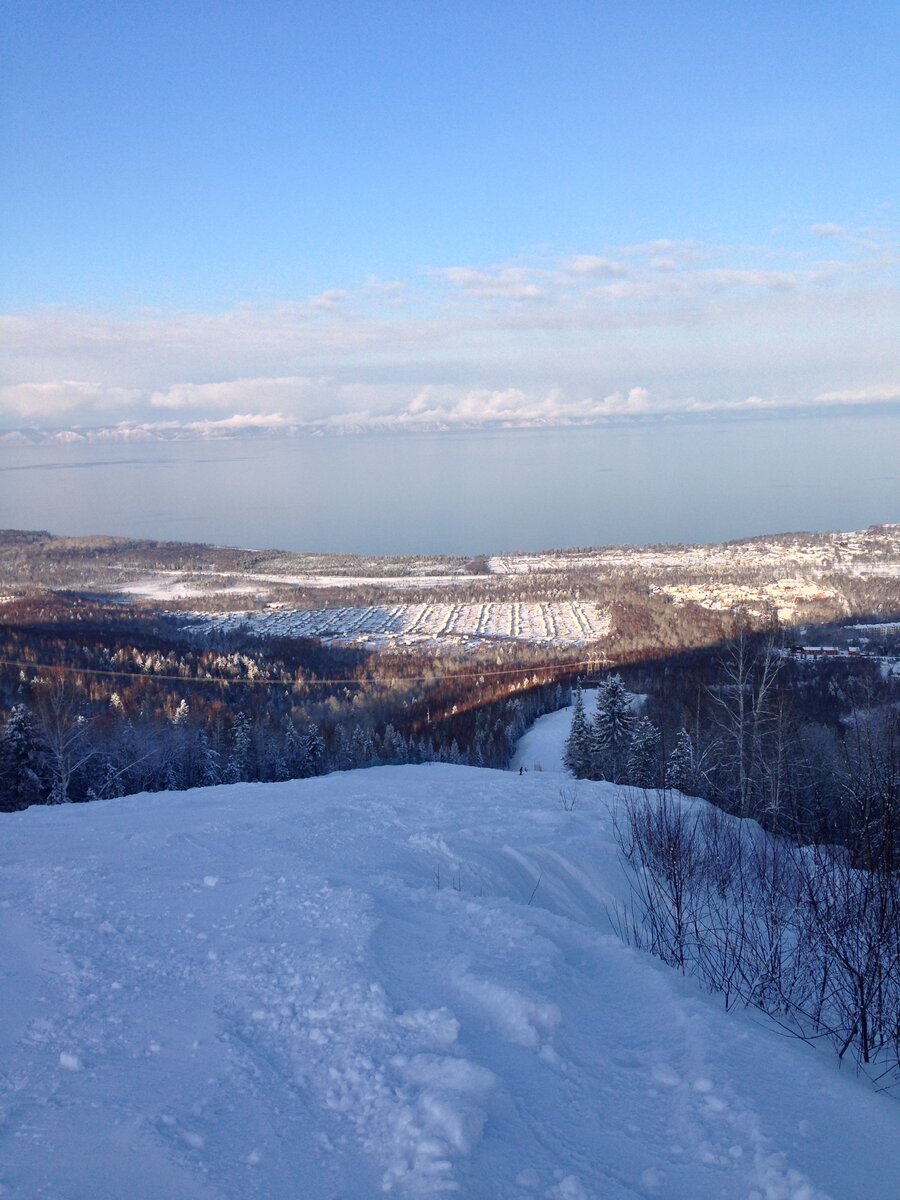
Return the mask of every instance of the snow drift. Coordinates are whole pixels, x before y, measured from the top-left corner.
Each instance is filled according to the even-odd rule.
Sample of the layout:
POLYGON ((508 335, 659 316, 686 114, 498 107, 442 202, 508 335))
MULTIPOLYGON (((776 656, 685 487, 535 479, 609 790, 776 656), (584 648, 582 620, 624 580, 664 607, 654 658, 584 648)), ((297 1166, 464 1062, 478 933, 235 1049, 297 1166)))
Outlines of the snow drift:
MULTIPOLYGON (((455 1194, 486 1200, 615 1200, 652 1196, 672 1200, 896 1200, 900 1184, 897 1155, 900 1109, 824 1054, 783 1037, 760 1016, 722 1011, 721 1001, 615 938, 605 911, 624 890, 611 825, 622 792, 611 785, 580 783, 574 812, 560 804, 562 777, 548 770, 523 774, 433 765, 358 771, 299 782, 230 786, 10 814, 0 825, 0 1189, 9 1197, 324 1200, 455 1194)), ((546 719, 522 760, 553 754, 552 719, 546 719)))

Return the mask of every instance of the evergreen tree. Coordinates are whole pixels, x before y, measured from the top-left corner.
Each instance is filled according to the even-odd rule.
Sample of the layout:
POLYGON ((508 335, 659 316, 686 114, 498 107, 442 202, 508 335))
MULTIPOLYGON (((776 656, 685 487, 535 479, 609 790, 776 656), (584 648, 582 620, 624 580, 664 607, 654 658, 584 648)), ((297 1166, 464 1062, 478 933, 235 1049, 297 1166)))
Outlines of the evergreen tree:
POLYGON ((573 714, 569 735, 565 744, 563 761, 566 769, 576 778, 587 778, 590 768, 590 729, 585 715, 583 695, 579 681, 575 689, 573 714))
POLYGON ((517 697, 506 704, 508 719, 505 730, 506 746, 506 757, 507 761, 512 754, 516 744, 525 731, 527 725, 524 713, 524 709, 521 699, 517 697))
POLYGON ((307 732, 303 740, 304 756, 304 763, 303 776, 315 776, 325 773, 325 746, 316 724, 311 722, 308 727, 307 732))
POLYGON ((345 726, 340 724, 335 728, 332 749, 332 758, 334 769, 341 771, 353 769, 355 765, 350 748, 350 739, 345 726))
POLYGON ((191 786, 193 741, 190 725, 190 709, 187 701, 182 698, 173 716, 171 722, 171 734, 165 740, 163 749, 167 756, 163 784, 165 790, 181 790, 191 786))
POLYGON ((0 739, 0 811, 10 812, 24 809, 43 800, 40 759, 37 738, 30 712, 24 704, 19 704, 12 709, 0 739))
POLYGON ((198 732, 197 741, 197 758, 199 782, 199 786, 211 786, 220 783, 220 773, 219 754, 212 746, 206 733, 202 729, 198 732))
POLYGON ((100 795, 104 798, 115 798, 123 795, 122 780, 122 772, 111 757, 106 756, 102 766, 100 795))
POLYGON ((348 747, 348 755, 350 763, 353 768, 362 767, 370 765, 374 752, 371 740, 367 732, 358 723, 354 728, 348 747))
POLYGON ((626 768, 627 782, 635 787, 646 788, 653 786, 657 775, 657 762, 661 737, 658 728, 646 717, 642 717, 635 723, 628 751, 626 768))
POLYGON ((251 730, 249 722, 243 712, 238 712, 235 717, 232 729, 230 752, 223 776, 223 783, 233 783, 249 779, 250 766, 251 730))
POLYGON ((124 794, 131 794, 140 790, 139 781, 143 774, 138 772, 136 765, 140 757, 139 740, 138 735, 132 720, 128 717, 120 730, 116 752, 116 760, 118 768, 121 772, 122 785, 124 794))
POLYGON ((598 690, 596 714, 591 725, 591 777, 621 782, 625 773, 627 754, 634 722, 630 709, 629 697, 621 677, 617 674, 605 681, 598 690))
POLYGON ((396 729, 392 723, 388 723, 383 733, 381 758, 383 762, 403 763, 408 761, 409 751, 403 735, 396 729))
POLYGON ((274 737, 268 742, 267 764, 268 776, 277 781, 285 781, 293 777, 287 761, 284 744, 281 740, 274 737))
POLYGON ((117 797, 123 794, 121 788, 121 771, 117 768, 113 759, 108 754, 102 756, 92 772, 94 780, 88 787, 86 793, 86 799, 90 801, 117 797))
POLYGON ((163 790, 170 791, 174 791, 181 790, 181 780, 179 779, 176 766, 171 757, 166 764, 163 782, 163 790))
POLYGON ((305 763, 305 752, 304 741, 297 730, 290 713, 286 713, 283 719, 281 728, 282 734, 280 759, 285 773, 283 778, 299 778, 303 776, 305 763))
POLYGON ((692 794, 696 789, 696 771, 694 749, 692 740, 687 730, 682 727, 677 735, 676 743, 668 759, 666 774, 666 786, 685 793, 692 794))

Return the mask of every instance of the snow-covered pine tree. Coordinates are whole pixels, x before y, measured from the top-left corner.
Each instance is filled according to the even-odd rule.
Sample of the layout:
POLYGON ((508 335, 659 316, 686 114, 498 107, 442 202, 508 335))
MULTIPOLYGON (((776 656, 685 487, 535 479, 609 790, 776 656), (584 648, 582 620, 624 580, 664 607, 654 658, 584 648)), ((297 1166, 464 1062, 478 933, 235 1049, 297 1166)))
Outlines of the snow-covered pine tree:
POLYGON ((353 768, 363 767, 370 765, 374 752, 371 740, 367 731, 357 724, 354 728, 349 741, 348 752, 350 763, 353 768))
POLYGON ((628 750, 626 768, 627 782, 635 787, 646 788, 653 786, 657 777, 657 766, 661 736, 655 725, 646 717, 641 717, 634 725, 628 750))
POLYGON ((131 719, 127 717, 119 729, 116 741, 115 758, 116 768, 120 770, 123 794, 132 794, 140 790, 140 783, 144 781, 145 774, 138 765, 143 754, 138 733, 131 719))
POLYGON ((299 778, 303 776, 306 761, 304 740, 299 734, 290 714, 286 713, 283 719, 282 726, 283 757, 286 773, 285 778, 299 778))
POLYGON ((583 694, 579 681, 575 689, 573 714, 569 735, 565 743, 563 761, 565 768, 576 778, 587 778, 590 768, 590 728, 585 715, 583 694))
POLYGON ((266 751, 265 778, 281 782, 292 778, 292 774, 288 764, 283 740, 273 737, 266 742, 266 751))
POLYGON ((407 761, 408 753, 406 742, 402 734, 398 732, 392 723, 387 723, 381 738, 381 744, 380 761, 388 763, 402 763, 407 761))
POLYGON ((111 757, 107 754, 101 756, 95 761, 92 773, 93 781, 86 790, 86 800, 91 801, 121 796, 120 773, 111 757))
POLYGON ((304 777, 320 775, 325 772, 325 745, 316 724, 311 722, 308 727, 304 740, 304 768, 303 773, 304 777))
POLYGON ((114 798, 123 795, 122 784, 122 774, 121 769, 117 767, 115 762, 107 755, 104 759, 99 777, 101 779, 100 794, 101 798, 114 798))
POLYGON ((172 731, 164 744, 166 763, 164 777, 164 786, 166 790, 179 790, 192 786, 192 778, 194 739, 190 724, 190 710, 188 702, 183 697, 171 718, 172 731))
POLYGON ((223 783, 233 783, 248 780, 250 767, 251 733, 249 721, 243 712, 238 712, 235 717, 232 729, 231 740, 231 746, 223 777, 223 783))
POLYGON ((0 811, 17 811, 41 802, 43 798, 39 752, 37 738, 30 713, 26 705, 20 703, 12 709, 0 738, 0 811))
POLYGON ((505 732, 507 747, 507 759, 512 753, 516 743, 525 731, 527 724, 524 713, 524 709, 521 699, 517 697, 506 703, 507 722, 505 732))
POLYGON ((666 774, 666 786, 688 794, 693 794, 696 789, 696 771, 694 749, 691 737, 687 730, 683 728, 678 731, 675 745, 668 759, 666 774))
POLYGON ((219 753, 213 748, 205 731, 200 729, 197 736, 197 761, 200 786, 212 786, 218 784, 221 780, 219 753))
POLYGON ((331 759, 334 769, 340 771, 352 769, 355 765, 350 751, 349 738, 346 728, 343 724, 338 724, 335 728, 331 754, 331 759))
POLYGON ((623 781, 634 719, 630 710, 629 696, 620 675, 616 674, 605 681, 598 690, 596 714, 591 724, 591 764, 590 777, 619 782, 623 781))
POLYGON ((181 790, 182 782, 179 776, 176 765, 170 757, 165 765, 163 789, 167 791, 174 791, 181 790))

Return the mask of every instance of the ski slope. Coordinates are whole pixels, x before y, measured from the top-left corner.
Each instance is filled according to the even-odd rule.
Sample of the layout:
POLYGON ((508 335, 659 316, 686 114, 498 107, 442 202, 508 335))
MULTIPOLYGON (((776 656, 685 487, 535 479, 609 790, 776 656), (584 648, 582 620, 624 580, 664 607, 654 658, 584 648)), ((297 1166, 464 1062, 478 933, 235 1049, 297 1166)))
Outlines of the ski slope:
POLYGON ((620 791, 611 785, 579 783, 576 811, 559 806, 560 776, 433 765, 358 771, 292 783, 229 786, 2 815, 0 844, 0 1195, 18 1200, 366 1200, 380 1196, 534 1200, 898 1200, 900 1107, 818 1051, 783 1037, 760 1017, 722 1010, 720 1001, 614 937, 606 920, 606 903, 624 891, 611 834, 620 791))
MULTIPOLYGON (((518 741, 510 766, 513 770, 538 771, 566 774, 563 762, 564 745, 570 731, 574 706, 570 705, 538 718, 518 741)), ((585 715, 590 720, 596 712, 597 689, 586 689, 583 693, 585 715)))
MULTIPOLYGON (((538 771, 567 774, 563 763, 564 745, 570 731, 574 707, 571 705, 539 717, 518 741, 510 766, 514 771, 521 767, 526 771, 538 771)), ((587 688, 582 692, 585 714, 589 721, 596 713, 598 692, 596 688, 587 688)), ((646 701, 646 694, 632 693, 629 697, 629 703, 632 713, 639 715, 646 701)))

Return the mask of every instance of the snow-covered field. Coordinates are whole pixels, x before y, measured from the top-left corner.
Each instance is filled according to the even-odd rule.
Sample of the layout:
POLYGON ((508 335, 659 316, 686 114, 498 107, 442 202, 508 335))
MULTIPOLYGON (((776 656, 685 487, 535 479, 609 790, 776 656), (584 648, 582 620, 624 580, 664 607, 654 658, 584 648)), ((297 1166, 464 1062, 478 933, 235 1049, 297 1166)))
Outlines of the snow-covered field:
MULTIPOLYGON (((761 1018, 732 1011, 653 959, 623 945, 609 929, 605 905, 624 891, 610 829, 622 793, 612 785, 580 783, 574 812, 558 803, 562 776, 435 765, 358 771, 283 785, 239 785, 3 815, 0 855, 0 1189, 15 1200, 369 1200, 380 1195, 427 1197, 452 1193, 474 1200, 824 1200, 897 1200, 900 1108, 823 1053, 782 1036, 761 1018)), ((538 741, 548 757, 567 725, 546 717, 538 741)))
POLYGON ((213 594, 219 595, 237 592, 269 592, 274 587, 298 587, 320 589, 375 587, 393 590, 415 586, 421 588, 440 588, 461 586, 479 581, 482 577, 464 574, 421 575, 413 572, 402 576, 376 576, 324 574, 283 574, 244 572, 239 574, 211 571, 182 572, 159 569, 151 574, 145 574, 113 589, 117 593, 159 600, 185 598, 213 594), (239 579, 249 581, 245 584, 234 582, 239 579))
POLYGON ((118 594, 139 596, 146 599, 163 600, 178 600, 213 594, 220 595, 252 595, 259 589, 252 583, 235 583, 232 576, 221 576, 213 577, 212 585, 205 581, 198 581, 195 577, 181 573, 160 571, 155 575, 142 577, 127 584, 117 585, 113 591, 118 594))
POLYGON ((605 607, 593 602, 563 601, 555 602, 489 602, 469 604, 433 603, 384 605, 308 610, 288 610, 259 614, 209 614, 191 623, 198 633, 244 630, 265 637, 304 637, 328 639, 344 643, 362 642, 369 644, 384 642, 401 645, 434 640, 457 642, 479 639, 511 639, 534 643, 551 642, 558 645, 577 645, 599 640, 610 634, 610 619, 605 607))

